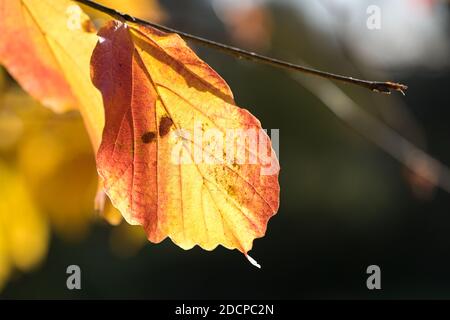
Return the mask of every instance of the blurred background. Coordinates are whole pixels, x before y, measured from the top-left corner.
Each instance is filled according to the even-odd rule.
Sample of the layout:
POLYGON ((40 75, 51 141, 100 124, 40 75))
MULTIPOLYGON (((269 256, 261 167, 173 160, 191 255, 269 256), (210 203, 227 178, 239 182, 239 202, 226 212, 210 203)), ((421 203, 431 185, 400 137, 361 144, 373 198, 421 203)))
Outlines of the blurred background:
MULTIPOLYGON (((264 267, 259 270, 250 265, 241 253, 221 248, 209 253, 197 248, 185 252, 167 240, 158 245, 148 243, 139 227, 131 227, 111 217, 109 224, 94 211, 93 202, 96 189, 95 160, 80 117, 76 112, 57 116, 28 97, 4 70, 0 70, 0 298, 147 298, 151 299, 192 298, 268 299, 329 298, 450 298, 450 174, 444 164, 450 164, 449 88, 450 82, 450 5, 448 1, 428 0, 177 0, 97 0, 102 3, 133 15, 214 40, 282 59, 353 77, 403 82, 410 86, 407 94, 380 95, 361 88, 293 74, 256 63, 242 61, 215 51, 192 45, 198 54, 222 75, 234 91, 237 104, 250 110, 267 129, 280 129, 281 205, 278 214, 270 221, 266 237, 256 240, 251 254, 264 267), (73 264, 80 265, 82 273, 82 290, 69 291, 66 287, 66 267, 73 264), (369 291, 366 287, 366 268, 373 264, 380 265, 382 290, 369 291)), ((90 11, 99 24, 106 17, 90 11)))

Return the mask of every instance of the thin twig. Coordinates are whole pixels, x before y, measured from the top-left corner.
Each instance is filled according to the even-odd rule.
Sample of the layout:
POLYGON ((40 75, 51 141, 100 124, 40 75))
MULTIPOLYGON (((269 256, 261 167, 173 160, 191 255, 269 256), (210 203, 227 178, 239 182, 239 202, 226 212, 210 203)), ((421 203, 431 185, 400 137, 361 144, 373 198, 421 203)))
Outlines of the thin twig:
POLYGON ((227 54, 230 54, 242 59, 259 62, 291 71, 296 71, 324 78, 361 86, 373 91, 390 94, 392 90, 401 92, 403 95, 408 87, 403 84, 392 82, 386 82, 363 80, 318 70, 288 62, 265 56, 238 48, 230 46, 200 37, 184 32, 165 26, 137 18, 131 16, 89 0, 73 0, 75 1, 102 12, 122 21, 146 25, 160 30, 166 32, 179 34, 183 38, 211 48, 219 50, 227 54))

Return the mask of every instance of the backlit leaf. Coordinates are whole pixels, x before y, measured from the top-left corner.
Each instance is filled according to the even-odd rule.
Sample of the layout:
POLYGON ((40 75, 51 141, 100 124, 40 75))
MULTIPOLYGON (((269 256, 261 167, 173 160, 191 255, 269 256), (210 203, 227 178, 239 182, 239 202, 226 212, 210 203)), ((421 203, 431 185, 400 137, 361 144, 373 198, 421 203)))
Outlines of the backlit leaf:
POLYGON ((279 204, 278 163, 269 139, 257 119, 247 111, 236 106, 230 88, 219 75, 195 55, 178 35, 166 34, 151 28, 123 24, 119 22, 112 22, 99 32, 100 41, 93 54, 92 63, 93 82, 102 93, 105 107, 106 120, 102 143, 97 156, 97 167, 104 180, 105 190, 113 203, 121 212, 129 223, 143 225, 150 241, 157 243, 168 237, 185 250, 197 245, 211 251, 219 244, 231 249, 236 248, 246 254, 252 247, 253 239, 264 236, 268 220, 276 213, 279 204), (193 136, 186 136, 198 129, 203 137, 214 132, 223 138, 229 132, 256 132, 257 151, 250 148, 244 140, 232 140, 232 145, 243 146, 248 159, 253 157, 254 162, 225 161, 221 163, 218 158, 228 159, 231 152, 219 139, 207 139, 198 143, 193 136))
POLYGON ((101 97, 90 81, 89 61, 97 40, 96 31, 88 17, 75 2, 67 0, 0 0, 0 29, 2 33, 0 44, 0 62, 28 93, 45 105, 56 111, 64 111, 77 108, 81 112, 93 144, 94 150, 98 148, 104 123, 104 117, 101 97))
MULTIPOLYGON (((0 0, 0 28, 2 32, 2 38, 0 42, 0 61, 28 93, 52 110, 60 112, 72 109, 79 109, 90 137, 94 152, 98 150, 104 125, 104 114, 101 96, 92 84, 90 78, 90 59, 97 40, 96 29, 89 18, 75 2, 67 0, 0 0)), ((107 217, 114 215, 114 209, 108 204, 109 200, 105 198, 102 206, 107 208, 102 213, 107 217)))

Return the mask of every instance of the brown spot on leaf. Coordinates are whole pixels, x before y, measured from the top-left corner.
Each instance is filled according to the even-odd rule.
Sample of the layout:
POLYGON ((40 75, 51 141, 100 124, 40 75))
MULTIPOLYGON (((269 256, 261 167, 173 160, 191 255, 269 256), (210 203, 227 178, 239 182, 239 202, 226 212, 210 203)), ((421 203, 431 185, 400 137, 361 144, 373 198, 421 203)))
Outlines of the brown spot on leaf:
POLYGON ((234 185, 228 185, 226 189, 227 190, 227 194, 233 198, 236 198, 239 192, 234 185))
POLYGON ((163 116, 160 121, 159 128, 159 134, 162 138, 163 137, 169 133, 170 129, 173 124, 173 122, 171 118, 166 116, 163 116))
POLYGON ((155 132, 148 132, 144 134, 143 134, 141 138, 143 143, 146 144, 150 143, 154 140, 156 136, 155 132))

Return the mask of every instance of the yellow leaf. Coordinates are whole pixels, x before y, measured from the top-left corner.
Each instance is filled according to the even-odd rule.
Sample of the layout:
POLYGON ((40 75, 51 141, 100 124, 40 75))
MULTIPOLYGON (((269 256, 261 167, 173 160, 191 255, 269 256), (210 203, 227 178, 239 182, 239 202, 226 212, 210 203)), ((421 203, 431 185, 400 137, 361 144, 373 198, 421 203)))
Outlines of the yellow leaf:
MULTIPOLYGON (((0 61, 16 79, 28 93, 45 105, 56 111, 65 111, 76 108, 80 111, 91 140, 94 152, 97 152, 101 140, 104 123, 104 112, 100 94, 91 83, 90 74, 90 58, 97 41, 96 29, 90 19, 75 2, 68 0, 0 0, 0 28, 3 33, 0 43, 0 61)), ((108 206, 108 211, 102 212, 107 216, 114 215, 114 209, 108 206)), ((12 142, 6 140, 5 145, 12 142)))
POLYGON ((96 31, 89 18, 75 2, 67 0, 0 0, 0 28, 2 32, 2 41, 0 41, 0 61, 22 86, 29 93, 45 105, 57 111, 62 111, 78 108, 82 114, 95 151, 98 149, 104 124, 103 108, 100 95, 91 84, 89 64, 91 55, 97 41, 96 31))

